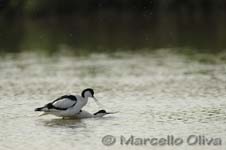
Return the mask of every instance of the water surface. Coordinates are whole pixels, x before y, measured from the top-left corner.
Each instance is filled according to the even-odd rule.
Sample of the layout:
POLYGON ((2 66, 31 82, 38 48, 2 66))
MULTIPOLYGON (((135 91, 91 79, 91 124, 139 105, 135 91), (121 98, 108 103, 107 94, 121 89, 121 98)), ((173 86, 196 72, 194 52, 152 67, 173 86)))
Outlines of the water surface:
MULTIPOLYGON (((33 52, 24 52, 17 54, 8 54, 1 56, 0 65, 0 129, 0 149, 4 150, 9 149, 16 149, 20 150, 31 149, 40 149, 44 150, 53 149, 57 150, 68 149, 96 149, 101 150, 105 148, 112 149, 182 149, 225 149, 226 131, 226 103, 225 99, 226 93, 226 81, 225 77, 226 73, 225 62, 211 63, 204 63, 167 50, 159 50, 152 53, 145 52, 137 52, 94 53, 86 55, 80 55, 62 54, 51 56, 33 52), (59 118, 51 116, 38 117, 38 113, 34 112, 34 108, 38 107, 64 94, 78 94, 86 87, 91 87, 95 89, 96 96, 105 106, 108 111, 119 111, 118 114, 107 116, 103 118, 76 120, 63 120, 59 118), (168 134, 184 138, 192 134, 210 137, 221 138, 223 142, 221 146, 188 146, 185 144, 176 147, 170 146, 121 146, 117 139, 122 135, 128 137, 132 135, 143 138, 154 137, 166 137, 168 134), (101 138, 108 134, 117 137, 116 144, 108 148, 101 143, 101 138)), ((91 112, 95 112, 99 109, 91 98, 88 104, 84 109, 91 112)))

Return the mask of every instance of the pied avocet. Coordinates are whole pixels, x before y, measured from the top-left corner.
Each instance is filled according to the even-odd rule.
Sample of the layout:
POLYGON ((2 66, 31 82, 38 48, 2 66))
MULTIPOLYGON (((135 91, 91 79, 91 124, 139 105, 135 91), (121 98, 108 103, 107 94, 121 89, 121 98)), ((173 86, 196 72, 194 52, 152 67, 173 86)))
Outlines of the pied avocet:
POLYGON ((80 95, 65 95, 58 98, 52 102, 47 104, 42 107, 34 109, 36 110, 34 111, 40 111, 45 113, 46 114, 51 114, 60 117, 69 117, 73 116, 78 113, 79 113, 82 108, 87 104, 89 96, 95 100, 95 102, 98 102, 96 98, 94 97, 94 93, 93 89, 89 88, 88 88, 84 90, 83 90, 80 97, 80 95))
POLYGON ((118 112, 107 112, 104 110, 100 110, 93 114, 89 113, 89 112, 84 110, 80 110, 80 112, 70 117, 65 117, 63 118, 76 119, 91 118, 99 118, 109 114, 114 114, 118 112))

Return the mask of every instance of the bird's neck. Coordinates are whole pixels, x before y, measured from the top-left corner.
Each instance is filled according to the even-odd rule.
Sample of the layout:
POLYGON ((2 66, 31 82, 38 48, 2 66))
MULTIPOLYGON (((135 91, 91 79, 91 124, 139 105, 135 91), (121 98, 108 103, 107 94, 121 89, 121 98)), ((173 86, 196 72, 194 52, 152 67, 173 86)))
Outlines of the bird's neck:
POLYGON ((88 101, 88 97, 83 97, 83 104, 86 105, 88 101))

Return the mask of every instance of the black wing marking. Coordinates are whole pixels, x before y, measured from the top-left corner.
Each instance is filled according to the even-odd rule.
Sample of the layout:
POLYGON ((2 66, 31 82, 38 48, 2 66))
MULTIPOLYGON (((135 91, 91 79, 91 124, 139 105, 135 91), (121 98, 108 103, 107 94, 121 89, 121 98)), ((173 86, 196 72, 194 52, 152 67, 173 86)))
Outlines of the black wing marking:
POLYGON ((72 100, 77 101, 77 100, 76 96, 72 95, 64 95, 58 98, 51 103, 53 103, 59 100, 64 99, 68 99, 72 100))
POLYGON ((67 110, 67 109, 72 107, 77 103, 77 99, 76 96, 72 95, 66 95, 62 96, 58 98, 51 103, 49 103, 45 106, 49 109, 53 109, 62 110, 67 110))

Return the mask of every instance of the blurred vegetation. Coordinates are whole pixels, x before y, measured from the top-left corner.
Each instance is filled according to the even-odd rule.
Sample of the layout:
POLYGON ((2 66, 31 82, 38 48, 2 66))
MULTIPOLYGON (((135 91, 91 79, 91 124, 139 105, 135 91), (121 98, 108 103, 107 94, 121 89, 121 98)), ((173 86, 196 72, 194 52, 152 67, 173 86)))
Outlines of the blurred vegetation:
POLYGON ((181 13, 198 13, 202 12, 209 13, 213 12, 225 11, 226 5, 226 0, 81 0, 39 0, 0 0, 0 10, 6 15, 21 15, 36 16, 51 15, 55 15, 77 13, 84 13, 82 14, 90 13, 101 10, 108 10, 123 11, 138 12, 153 11, 161 13, 164 12, 173 11, 181 13))
POLYGON ((218 52, 226 49, 226 0, 64 0, 0 0, 0 52, 16 52, 29 49, 33 50, 37 49, 54 53, 56 50, 69 49, 80 51, 89 50, 95 51, 100 50, 130 50, 168 48, 180 47, 179 48, 197 49, 201 51, 218 52))

